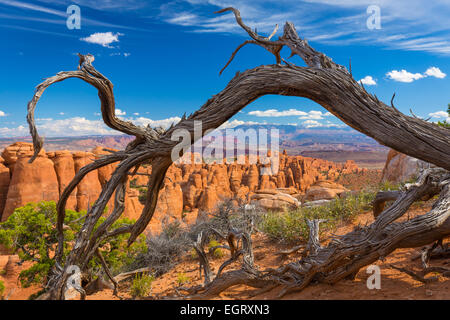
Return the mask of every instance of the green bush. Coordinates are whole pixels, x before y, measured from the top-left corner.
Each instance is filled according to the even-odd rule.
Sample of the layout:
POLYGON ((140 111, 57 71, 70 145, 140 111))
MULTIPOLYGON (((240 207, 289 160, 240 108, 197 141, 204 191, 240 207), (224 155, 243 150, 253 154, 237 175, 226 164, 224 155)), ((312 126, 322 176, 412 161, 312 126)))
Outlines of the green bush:
POLYGON ((190 282, 190 278, 184 273, 179 273, 177 276, 177 281, 178 285, 182 285, 187 283, 190 282))
POLYGON ((133 280, 130 290, 131 295, 135 298, 138 297, 145 297, 151 294, 152 284, 155 279, 156 278, 152 275, 144 274, 144 273, 140 275, 136 275, 134 279, 133 280))
MULTIPOLYGON (((441 122, 440 120, 438 123, 438 125, 446 128, 450 128, 450 123, 445 120, 441 122)), ((447 112, 450 119, 450 104, 448 104, 448 107, 447 112)))
POLYGON ((5 286, 3 282, 3 281, 0 280, 0 300, 4 299, 3 298, 3 297, 5 290, 5 286))
MULTIPOLYGON (((57 220, 56 205, 54 201, 47 202, 43 201, 36 204, 30 203, 22 207, 15 209, 14 213, 4 222, 0 224, 0 243, 17 253, 22 261, 31 261, 35 262, 31 267, 21 272, 19 278, 23 287, 27 287, 34 283, 45 284, 49 272, 55 264, 53 256, 57 246, 57 231, 55 226, 57 220)), ((137 242, 127 248, 127 235, 120 235, 102 242, 100 247, 106 261, 114 273, 119 272, 126 264, 131 263, 135 255, 146 251, 146 242, 141 236, 137 242)), ((69 253, 76 234, 81 228, 84 221, 85 212, 77 212, 70 210, 66 210, 64 234, 65 241, 63 253, 65 257, 69 253)), ((100 264, 95 258, 89 262, 89 273, 94 276, 100 272, 101 268, 100 264)), ((127 219, 120 219, 113 224, 112 229, 131 224, 134 221, 127 219)), ((102 217, 98 222, 95 229, 106 219, 102 217)))
POLYGON ((286 212, 270 212, 265 215, 262 220, 259 227, 269 238, 283 242, 288 242, 307 241, 309 233, 309 229, 306 221, 314 219, 324 219, 327 221, 322 223, 320 230, 322 231, 334 229, 339 222, 350 221, 358 214, 371 209, 372 204, 375 194, 370 192, 363 192, 353 195, 349 195, 344 198, 338 198, 322 206, 310 207, 304 207, 286 212))
MULTIPOLYGON (((222 258, 225 254, 224 250, 220 248, 216 248, 212 253, 213 257, 218 258, 222 258)), ((208 245, 208 251, 215 247, 220 246, 220 244, 219 242, 215 240, 211 240, 208 245)))

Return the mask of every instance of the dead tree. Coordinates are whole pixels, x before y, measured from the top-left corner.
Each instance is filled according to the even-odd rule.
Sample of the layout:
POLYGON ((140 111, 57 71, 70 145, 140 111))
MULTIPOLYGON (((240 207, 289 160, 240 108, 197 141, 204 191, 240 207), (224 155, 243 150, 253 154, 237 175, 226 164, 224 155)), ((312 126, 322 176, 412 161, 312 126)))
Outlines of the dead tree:
POLYGON ((404 115, 393 106, 388 106, 366 91, 363 85, 354 80, 351 74, 345 67, 334 62, 324 54, 313 49, 306 40, 300 38, 293 24, 289 22, 285 24, 283 34, 276 40, 271 40, 275 32, 270 37, 263 37, 244 24, 237 9, 227 8, 217 13, 233 12, 237 22, 252 39, 245 42, 235 51, 227 65, 231 62, 238 50, 248 43, 258 45, 275 55, 276 64, 260 66, 235 75, 221 92, 213 96, 198 110, 167 130, 140 127, 115 117, 115 104, 112 83, 92 66, 93 55, 81 55, 78 70, 59 73, 38 85, 33 98, 28 105, 28 121, 34 145, 34 160, 43 146, 43 139, 38 135, 34 120, 34 110, 39 99, 48 86, 70 78, 78 78, 92 85, 98 90, 103 120, 110 128, 136 137, 124 150, 111 153, 82 168, 63 192, 57 205, 58 217, 59 244, 56 256, 58 267, 54 271, 50 297, 54 299, 62 299, 67 278, 66 267, 77 264, 84 271, 88 262, 96 253, 101 241, 119 234, 129 233, 130 245, 142 233, 152 218, 167 169, 176 159, 171 159, 171 151, 179 142, 171 139, 175 129, 187 129, 194 144, 194 121, 202 121, 202 133, 217 128, 257 98, 270 94, 305 97, 318 103, 349 126, 398 151, 433 164, 444 169, 428 171, 419 185, 413 186, 399 197, 393 205, 380 214, 373 225, 355 231, 339 239, 335 239, 328 247, 314 249, 309 255, 296 264, 285 266, 270 274, 241 272, 231 276, 227 272, 215 280, 220 281, 232 277, 232 283, 236 283, 236 277, 247 283, 262 283, 264 279, 271 283, 275 280, 286 285, 287 290, 304 288, 313 280, 334 282, 400 247, 416 246, 431 243, 438 235, 450 234, 449 197, 450 144, 449 130, 417 118, 404 115), (63 234, 63 224, 67 198, 86 174, 101 167, 115 162, 119 163, 97 200, 89 210, 81 230, 77 235, 72 251, 62 262, 63 234), (128 175, 143 163, 151 164, 152 172, 148 183, 147 200, 140 216, 134 225, 111 230, 111 226, 120 216, 125 208, 123 198, 128 175), (403 223, 394 223, 423 193, 441 193, 432 210, 427 214, 403 223), (298 55, 307 66, 298 66, 287 62, 279 55, 284 45, 292 50, 291 56, 298 55), (94 233, 94 226, 103 213, 106 205, 115 192, 115 209, 94 233))

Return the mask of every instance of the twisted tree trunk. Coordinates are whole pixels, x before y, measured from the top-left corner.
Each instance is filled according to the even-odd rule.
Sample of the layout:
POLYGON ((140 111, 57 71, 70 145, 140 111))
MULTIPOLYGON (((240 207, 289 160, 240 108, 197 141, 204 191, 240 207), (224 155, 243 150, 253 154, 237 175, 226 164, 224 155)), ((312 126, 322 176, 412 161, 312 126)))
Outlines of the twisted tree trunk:
MULTIPOLYGON (((55 268, 51 295, 52 299, 63 299, 65 286, 68 275, 65 271, 69 265, 76 265, 83 269, 96 252, 100 242, 109 237, 130 232, 130 244, 143 232, 153 216, 159 192, 163 185, 166 171, 176 158, 171 158, 172 150, 179 142, 172 140, 174 130, 185 129, 190 133, 191 145, 194 141, 194 121, 201 121, 203 133, 217 128, 254 100, 268 94, 305 97, 318 103, 351 127, 398 151, 450 170, 449 152, 450 148, 449 130, 417 118, 404 115, 395 108, 392 102, 389 107, 367 92, 364 87, 356 82, 346 68, 333 62, 329 57, 315 50, 299 37, 292 23, 287 22, 282 36, 275 41, 271 40, 277 28, 270 37, 262 37, 244 24, 237 9, 227 8, 218 12, 233 11, 237 22, 254 39, 243 43, 233 54, 227 66, 241 47, 249 43, 259 45, 275 55, 277 64, 261 66, 238 74, 229 82, 225 89, 207 101, 200 109, 167 130, 140 127, 115 117, 115 105, 112 83, 92 66, 93 55, 80 56, 80 64, 77 71, 61 72, 46 80, 38 86, 33 98, 28 105, 28 121, 33 139, 35 156, 29 161, 34 161, 43 144, 43 139, 38 135, 34 120, 34 110, 40 97, 48 86, 69 78, 79 78, 94 86, 98 90, 104 123, 111 128, 136 137, 124 150, 107 155, 82 168, 64 191, 58 203, 58 223, 59 241, 57 260, 59 268, 55 268), (66 202, 70 194, 87 173, 114 162, 120 163, 104 187, 99 197, 88 213, 84 224, 76 238, 74 247, 66 260, 62 262, 62 251, 64 240, 62 231, 66 202), (125 205, 121 198, 128 176, 136 172, 136 167, 144 163, 152 164, 152 171, 148 185, 148 193, 144 209, 134 225, 110 231, 111 226, 120 216, 125 205), (285 45, 305 61, 307 67, 299 67, 286 62, 279 54, 285 45), (94 227, 116 190, 115 210, 94 233, 94 227)), ((387 253, 395 247, 408 242, 431 229, 440 228, 442 224, 430 226, 427 221, 418 220, 414 226, 414 230, 401 228, 402 242, 396 241, 383 249, 387 253)), ((317 247, 309 261, 317 271, 308 271, 303 285, 307 284, 317 272, 323 271, 326 259, 330 257, 330 252, 317 247)), ((339 263, 328 262, 327 268, 334 271, 324 279, 331 281, 348 272, 341 269, 339 263)), ((361 266, 375 259, 376 255, 368 254, 359 258, 357 265, 361 266)), ((404 201, 401 212, 412 202, 400 196, 397 207, 404 201)), ((339 256, 359 252, 337 247, 341 252, 339 256)), ((368 244, 361 240, 358 244, 359 251, 368 244)), ((448 200, 439 212, 448 210, 448 200)), ((371 231, 371 237, 363 239, 369 241, 377 235, 371 231)), ((382 213, 377 221, 384 221, 382 213)))

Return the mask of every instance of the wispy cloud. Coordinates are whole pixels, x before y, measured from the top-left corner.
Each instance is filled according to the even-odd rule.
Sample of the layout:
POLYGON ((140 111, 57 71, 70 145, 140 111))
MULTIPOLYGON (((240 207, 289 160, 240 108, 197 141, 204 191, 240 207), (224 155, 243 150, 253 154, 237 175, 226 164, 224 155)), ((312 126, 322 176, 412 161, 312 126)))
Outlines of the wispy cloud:
POLYGON ((320 122, 316 120, 307 120, 301 123, 306 128, 341 128, 346 127, 346 126, 342 124, 338 124, 332 123, 328 121, 324 123, 320 122))
MULTIPOLYGON (((140 9, 148 5, 148 1, 140 0, 98 0, 94 1, 90 0, 73 0, 69 2, 77 4, 81 6, 93 8, 99 10, 135 10, 140 9)), ((67 5, 68 1, 66 0, 40 0, 47 3, 63 5, 67 5)))
POLYGON ((299 119, 302 120, 320 120, 324 117, 331 116, 332 113, 313 110, 307 112, 295 109, 290 109, 282 111, 275 109, 269 109, 267 110, 257 110, 248 112, 248 114, 258 117, 285 117, 300 116, 299 119))
POLYGON ((306 112, 299 110, 295 109, 291 109, 283 111, 280 111, 276 109, 270 109, 268 110, 260 111, 262 110, 251 111, 247 113, 251 115, 259 117, 277 117, 296 116, 306 116, 307 114, 306 112))
MULTIPOLYGON (((38 12, 44 15, 50 15, 59 17, 62 19, 50 19, 42 17, 31 17, 20 15, 2 13, 2 18, 7 19, 13 19, 17 21, 33 21, 45 23, 66 25, 67 14, 65 10, 68 5, 68 2, 64 0, 44 0, 44 2, 54 5, 58 5, 64 9, 64 10, 60 10, 40 5, 29 3, 24 1, 6 0, 0 0, 0 5, 2 5, 26 11, 31 11, 38 12)), ((106 0, 102 1, 73 1, 78 4, 85 6, 92 6, 95 8, 104 10, 106 8, 120 8, 119 4, 122 3, 122 7, 127 7, 123 0, 121 1, 115 1, 106 0)), ((83 25, 99 26, 104 27, 137 30, 136 28, 97 20, 98 19, 91 19, 83 12, 82 21, 83 25)), ((129 6, 130 10, 133 7, 129 6)))
POLYGON ((255 125, 264 124, 266 123, 262 123, 253 121, 244 121, 235 119, 231 121, 227 121, 218 128, 219 129, 229 129, 244 125, 255 125))
POLYGON ((324 116, 325 117, 333 115, 332 114, 328 112, 324 113, 320 111, 311 110, 313 111, 309 111, 306 115, 300 117, 299 119, 302 120, 322 120, 324 116))
POLYGON ((182 1, 171 1, 161 6, 161 18, 169 23, 185 27, 194 32, 220 32, 244 34, 243 30, 235 23, 233 15, 229 14, 218 16, 211 15, 212 10, 232 6, 240 9, 242 17, 248 25, 262 33, 271 33, 275 24, 282 24, 287 20, 291 21, 296 25, 303 36, 310 40, 329 44, 342 45, 358 43, 362 44, 377 45, 392 49, 423 51, 441 54, 450 54, 450 29, 448 23, 448 16, 450 16, 450 6, 448 0, 435 0, 431 2, 420 0, 288 0, 281 1, 269 0, 253 1, 249 0, 186 0, 182 1), (368 5, 380 5, 381 11, 382 29, 372 31, 367 28, 366 23, 369 16, 366 11, 368 5), (412 34, 411 30, 421 30, 412 34))

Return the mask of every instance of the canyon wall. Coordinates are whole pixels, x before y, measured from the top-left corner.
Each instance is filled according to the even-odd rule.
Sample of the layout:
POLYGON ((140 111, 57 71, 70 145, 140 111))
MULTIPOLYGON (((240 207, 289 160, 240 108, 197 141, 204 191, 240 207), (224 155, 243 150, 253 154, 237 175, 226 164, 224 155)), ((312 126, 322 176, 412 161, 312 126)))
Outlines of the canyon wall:
MULTIPOLYGON (((360 173, 366 170, 358 168, 354 162, 350 160, 343 164, 334 163, 329 161, 299 156, 289 156, 284 152, 279 159, 279 169, 276 174, 268 175, 261 174, 264 167, 271 167, 266 164, 174 164, 168 169, 164 188, 160 192, 158 204, 150 227, 151 231, 157 232, 161 228, 161 223, 177 219, 186 223, 194 223, 199 213, 212 210, 222 200, 230 198, 247 202, 253 199, 265 198, 261 194, 267 194, 274 198, 274 190, 297 198, 318 182, 326 180, 333 181, 343 174, 360 173)), ((34 163, 28 163, 33 151, 32 143, 18 142, 5 148, 0 157, 0 215, 3 222, 13 213, 15 208, 22 206, 29 202, 35 202, 43 200, 58 200, 59 196, 80 168, 107 153, 100 147, 95 148, 90 152, 70 151, 66 150, 50 152, 41 151, 34 163)), ((96 199, 115 168, 116 164, 112 164, 88 174, 73 192, 67 203, 67 208, 79 211, 88 209, 96 199)), ((126 194, 126 205, 124 216, 134 219, 138 218, 143 208, 142 202, 151 170, 151 166, 141 166, 137 175, 131 177, 126 194)), ((111 213, 113 200, 107 207, 111 213)), ((288 199, 292 204, 296 200, 288 199)))

